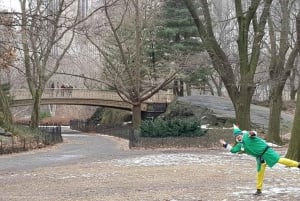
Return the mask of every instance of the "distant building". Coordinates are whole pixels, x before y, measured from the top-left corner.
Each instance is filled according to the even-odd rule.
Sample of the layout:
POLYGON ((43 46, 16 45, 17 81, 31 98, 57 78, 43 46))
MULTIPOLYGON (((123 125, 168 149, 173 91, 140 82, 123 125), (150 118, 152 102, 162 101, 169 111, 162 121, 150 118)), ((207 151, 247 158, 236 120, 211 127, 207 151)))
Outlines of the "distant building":
POLYGON ((78 0, 78 9, 80 17, 83 18, 87 16, 88 15, 89 5, 90 3, 91 5, 91 1, 89 0, 78 0))

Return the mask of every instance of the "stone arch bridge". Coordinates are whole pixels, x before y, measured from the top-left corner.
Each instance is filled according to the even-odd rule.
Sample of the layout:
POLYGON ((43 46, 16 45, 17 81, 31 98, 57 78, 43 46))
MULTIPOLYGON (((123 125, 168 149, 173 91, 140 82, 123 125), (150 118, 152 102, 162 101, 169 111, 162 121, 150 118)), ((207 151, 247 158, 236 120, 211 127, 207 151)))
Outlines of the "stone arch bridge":
MULTIPOLYGON (((41 105, 47 105, 51 104, 56 105, 84 105, 115 108, 120 109, 127 110, 131 110, 132 106, 128 103, 123 101, 117 93, 113 91, 101 90, 75 89, 62 88, 56 89, 57 88, 52 89, 45 89, 41 101, 41 105)), ((142 107, 141 108, 144 118, 155 116, 162 113, 166 110, 167 106, 174 98, 173 94, 165 92, 159 92, 149 99, 142 103, 142 107)), ((13 98, 13 102, 10 107, 28 106, 33 104, 33 100, 31 95, 28 89, 19 89, 15 90, 11 90, 10 94, 13 98)))

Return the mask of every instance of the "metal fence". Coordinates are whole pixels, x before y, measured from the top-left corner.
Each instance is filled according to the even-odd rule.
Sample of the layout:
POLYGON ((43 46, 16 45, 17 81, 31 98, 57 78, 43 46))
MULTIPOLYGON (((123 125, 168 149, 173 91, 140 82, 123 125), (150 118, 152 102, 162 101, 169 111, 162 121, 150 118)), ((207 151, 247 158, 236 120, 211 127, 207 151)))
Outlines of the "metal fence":
POLYGON ((63 142, 63 139, 61 133, 61 126, 49 126, 45 125, 47 126, 41 126, 40 128, 45 134, 46 132, 44 140, 45 144, 54 144, 58 143, 63 142))
POLYGON ((134 131, 131 125, 108 126, 106 126, 96 125, 85 120, 71 120, 70 123, 70 127, 71 129, 80 131, 85 132, 95 132, 108 135, 117 137, 129 140, 129 148, 135 147, 137 145, 138 141, 137 135, 134 131))
POLYGON ((46 146, 58 143, 63 142, 63 139, 61 133, 61 126, 50 126, 52 127, 45 126, 41 126, 40 129, 42 134, 33 136, 28 136, 24 137, 16 136, 10 135, 12 136, 0 136, 0 154, 6 154, 10 153, 26 151, 28 150, 41 148, 46 146))

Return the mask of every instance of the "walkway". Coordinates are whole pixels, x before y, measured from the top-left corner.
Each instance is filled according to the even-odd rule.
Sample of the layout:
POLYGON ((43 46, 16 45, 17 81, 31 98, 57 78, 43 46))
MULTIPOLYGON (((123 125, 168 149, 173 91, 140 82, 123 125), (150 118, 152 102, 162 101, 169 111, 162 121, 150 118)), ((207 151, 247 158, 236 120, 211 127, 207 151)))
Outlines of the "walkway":
POLYGON ((80 162, 103 161, 124 157, 130 155, 143 154, 138 152, 128 150, 128 143, 123 140, 123 144, 121 150, 118 142, 122 140, 120 139, 116 141, 116 137, 115 140, 109 139, 113 137, 96 134, 88 134, 80 133, 77 131, 72 130, 67 127, 62 127, 62 134, 64 143, 58 144, 44 149, 34 150, 27 152, 5 155, 0 155, 0 171, 15 171, 39 168, 42 167, 56 166, 68 164, 72 164, 80 162))

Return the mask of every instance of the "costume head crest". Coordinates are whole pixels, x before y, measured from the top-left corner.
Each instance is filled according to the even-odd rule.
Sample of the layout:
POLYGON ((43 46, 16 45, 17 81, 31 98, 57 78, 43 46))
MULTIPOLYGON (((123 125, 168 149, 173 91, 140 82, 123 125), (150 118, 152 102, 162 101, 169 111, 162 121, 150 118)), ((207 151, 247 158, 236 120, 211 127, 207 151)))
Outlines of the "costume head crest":
POLYGON ((238 127, 238 125, 237 127, 234 123, 233 126, 233 134, 234 136, 238 136, 238 135, 242 134, 242 132, 238 127))

